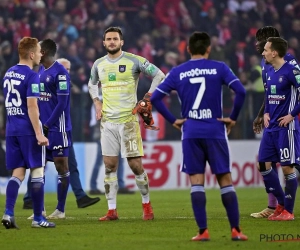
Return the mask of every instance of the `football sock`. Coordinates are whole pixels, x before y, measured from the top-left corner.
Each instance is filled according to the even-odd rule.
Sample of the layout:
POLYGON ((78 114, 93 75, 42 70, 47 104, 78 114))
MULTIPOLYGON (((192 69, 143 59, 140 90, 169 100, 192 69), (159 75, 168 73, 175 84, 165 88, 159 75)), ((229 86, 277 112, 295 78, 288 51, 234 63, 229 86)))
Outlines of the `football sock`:
POLYGON ((279 204, 284 206, 284 193, 280 184, 280 182, 278 176, 273 170, 272 167, 271 169, 264 171, 260 171, 260 172, 262 175, 264 181, 265 187, 267 192, 274 193, 272 194, 276 197, 279 204))
POLYGON ((271 165, 274 172, 278 175, 277 163, 275 162, 271 162, 271 165))
POLYGON ((58 204, 56 208, 60 211, 63 212, 65 211, 66 198, 67 196, 70 180, 70 173, 69 171, 62 175, 58 175, 57 193, 58 204))
POLYGON ((44 211, 44 178, 42 177, 38 178, 31 178, 32 187, 31 191, 31 195, 33 204, 34 220, 36 221, 39 221, 43 219, 42 214, 43 209, 44 211))
POLYGON ((192 206, 194 214, 195 219, 199 229, 199 232, 200 234, 204 232, 207 227, 206 205, 206 199, 205 190, 203 185, 192 185, 191 190, 191 198, 192 206), (203 229, 203 232, 201 230, 203 229))
POLYGON ((286 184, 285 189, 285 195, 284 206, 286 210, 290 213, 293 213, 294 206, 296 193, 298 184, 297 181, 296 174, 295 172, 287 175, 285 175, 286 184))
POLYGON ((106 198, 108 202, 108 207, 111 211, 111 209, 116 209, 117 201, 116 203, 117 199, 118 184, 117 173, 115 172, 105 173, 104 185, 105 187, 105 192, 106 198))
MULTIPOLYGON (((273 193, 271 193, 268 191, 267 190, 268 194, 268 208, 273 209, 275 209, 278 203, 276 198, 273 193)), ((277 165, 276 167, 276 162, 273 162, 271 163, 273 171, 277 174, 278 174, 277 165)))
POLYGON ((233 186, 231 185, 223 187, 220 189, 221 193, 222 202, 226 210, 228 219, 230 224, 231 228, 237 228, 239 225, 239 211, 237 198, 235 190, 233 186))
POLYGON ((9 215, 10 216, 14 216, 14 208, 18 194, 18 191, 21 184, 22 183, 21 180, 16 177, 12 176, 9 180, 7 185, 6 192, 6 205, 5 214, 9 215))
POLYGON ((138 189, 139 188, 142 198, 142 203, 149 203, 150 200, 149 195, 149 184, 148 177, 146 172, 145 172, 140 175, 135 175, 135 178, 138 189))

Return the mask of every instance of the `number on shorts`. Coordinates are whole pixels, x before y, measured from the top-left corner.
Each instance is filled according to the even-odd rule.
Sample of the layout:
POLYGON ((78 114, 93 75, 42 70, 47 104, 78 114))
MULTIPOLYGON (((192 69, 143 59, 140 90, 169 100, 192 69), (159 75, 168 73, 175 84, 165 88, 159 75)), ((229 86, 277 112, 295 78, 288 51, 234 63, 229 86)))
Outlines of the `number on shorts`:
POLYGON ((136 151, 138 147, 137 146, 137 141, 135 140, 130 140, 129 143, 130 151, 136 151))
POLYGON ((289 152, 288 148, 283 148, 285 149, 280 149, 281 155, 281 160, 283 159, 287 159, 291 156, 289 156, 289 152))

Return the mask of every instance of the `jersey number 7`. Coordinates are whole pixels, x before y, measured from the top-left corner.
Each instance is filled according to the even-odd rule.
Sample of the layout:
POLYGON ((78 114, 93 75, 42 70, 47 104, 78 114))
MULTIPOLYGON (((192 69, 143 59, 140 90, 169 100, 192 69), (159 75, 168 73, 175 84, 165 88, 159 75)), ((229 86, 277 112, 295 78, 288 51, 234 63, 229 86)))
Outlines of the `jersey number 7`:
POLYGON ((199 89, 195 100, 193 105, 192 109, 198 109, 200 105, 202 99, 206 88, 206 82, 204 77, 197 77, 193 78, 190 78, 189 80, 191 84, 197 84, 197 83, 201 84, 200 88, 199 89))

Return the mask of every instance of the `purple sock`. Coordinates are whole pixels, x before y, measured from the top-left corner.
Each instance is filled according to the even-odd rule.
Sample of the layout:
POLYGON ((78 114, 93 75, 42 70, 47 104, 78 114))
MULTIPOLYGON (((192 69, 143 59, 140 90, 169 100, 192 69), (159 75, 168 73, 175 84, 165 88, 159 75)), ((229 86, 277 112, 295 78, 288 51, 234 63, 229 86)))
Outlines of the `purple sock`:
POLYGON ((231 184, 230 186, 226 186, 221 188, 221 194, 222 202, 226 210, 228 219, 230 223, 231 228, 234 228, 239 227, 239 211, 237 198, 234 187, 231 184))
POLYGON ((286 210, 290 213, 293 213, 294 206, 296 193, 298 184, 297 181, 296 174, 295 172, 287 175, 285 175, 286 184, 285 189, 285 201, 284 206, 286 210))
POLYGON ((34 219, 35 221, 39 221, 43 219, 42 214, 42 213, 44 206, 44 178, 42 177, 38 178, 33 178, 31 179, 32 185, 31 194, 33 205, 34 219))
POLYGON ((278 176, 271 168, 271 169, 264 171, 259 172, 262 174, 262 175, 267 193, 271 193, 275 196, 277 200, 280 205, 284 205, 284 196, 285 196, 281 186, 280 183, 278 176))
POLYGON ((199 229, 206 229, 207 227, 206 207, 206 198, 205 193, 204 186, 200 185, 193 185, 191 188, 191 196, 192 206, 194 214, 195 219, 199 229))
POLYGON ((70 173, 68 170, 68 172, 62 175, 58 175, 57 195, 58 203, 57 207, 56 207, 59 211, 63 212, 65 211, 65 207, 66 199, 68 191, 70 180, 70 173))
POLYGON ((6 205, 5 214, 9 215, 10 216, 14 216, 14 208, 18 194, 18 191, 20 186, 22 182, 16 177, 12 176, 9 181, 7 185, 6 192, 6 205))
POLYGON ((278 175, 277 163, 275 162, 271 162, 271 164, 272 168, 277 175, 278 175))

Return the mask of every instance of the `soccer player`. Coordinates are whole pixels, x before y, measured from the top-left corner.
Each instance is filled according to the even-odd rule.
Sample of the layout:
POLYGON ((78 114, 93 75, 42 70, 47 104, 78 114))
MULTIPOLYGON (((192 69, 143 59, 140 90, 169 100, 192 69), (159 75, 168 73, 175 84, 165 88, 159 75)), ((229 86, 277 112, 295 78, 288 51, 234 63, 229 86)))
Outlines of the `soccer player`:
POLYGON ((39 107, 42 111, 40 117, 42 123, 45 136, 49 139, 49 146, 46 147, 46 160, 54 162, 58 174, 57 195, 58 203, 54 212, 46 218, 57 219, 65 218, 65 206, 70 180, 70 174, 68 166, 68 161, 69 149, 72 144, 71 133, 70 100, 70 79, 67 70, 59 63, 54 59, 57 49, 56 43, 52 39, 47 39, 40 42, 42 55, 41 60, 41 64, 38 74, 40 75, 41 91, 39 101, 39 107))
POLYGON ((268 220, 279 220, 283 221, 290 220, 294 220, 294 216, 293 211, 297 186, 297 181, 294 166, 299 164, 300 155, 299 140, 299 121, 297 116, 300 111, 300 105, 298 100, 299 96, 300 70, 285 61, 284 57, 286 54, 288 45, 286 41, 279 37, 269 37, 264 47, 263 55, 267 63, 273 65, 266 73, 266 101, 264 115, 264 121, 265 131, 260 145, 258 159, 261 173, 263 177, 266 189, 270 191, 277 198, 278 204, 273 214, 268 217, 268 220), (271 167, 271 162, 280 162, 285 178, 285 191, 282 190, 278 176, 271 167))
MULTIPOLYGON (((263 54, 264 47, 269 37, 280 37, 278 30, 274 27, 270 26, 266 26, 259 29, 256 34, 256 48, 259 54, 263 54)), ((268 193, 268 204, 267 208, 266 208, 261 211, 250 214, 251 217, 258 218, 266 218, 270 216, 274 212, 277 205, 277 200, 275 196, 268 190, 265 191, 268 193)), ((258 134, 262 132, 263 126, 263 117, 265 106, 265 101, 264 101, 256 117, 253 122, 253 129, 254 133, 258 134)), ((265 58, 262 58, 261 62, 262 74, 262 78, 265 89, 266 89, 266 72, 272 67, 271 64, 265 62, 265 58)), ((285 60, 296 67, 299 67, 297 61, 291 54, 287 53, 284 57, 285 60)), ((271 164, 274 171, 277 173, 277 169, 276 162, 272 162, 271 164)), ((258 165, 258 169, 260 169, 259 164, 258 165)))
POLYGON ((14 228, 18 228, 15 222, 14 215, 14 208, 18 194, 19 187, 25 176, 26 168, 30 169, 32 187, 32 194, 34 217, 31 226, 35 228, 54 228, 55 224, 46 220, 42 215, 44 200, 44 178, 43 180, 45 161, 45 146, 48 145, 48 139, 43 135, 41 123, 39 119, 38 97, 40 96, 40 83, 38 74, 31 69, 40 63, 41 57, 41 47, 36 38, 25 37, 20 40, 18 45, 19 63, 8 70, 5 75, 3 81, 5 104, 7 114, 6 133, 6 161, 7 169, 12 171, 12 176, 7 184, 6 195, 6 205, 4 214, 2 219, 2 223, 6 229, 14 228))
POLYGON ((123 36, 121 29, 117 27, 110 27, 104 31, 103 44, 107 52, 107 55, 95 61, 94 65, 92 66, 90 80, 88 84, 90 94, 95 106, 97 120, 101 120, 101 143, 104 165, 105 163, 105 177, 104 181, 106 198, 108 202, 108 210, 107 214, 99 219, 101 221, 114 220, 118 220, 116 196, 117 198, 118 184, 117 177, 118 157, 120 151, 123 158, 126 157, 129 165, 135 176, 136 183, 140 191, 142 197, 143 215, 143 220, 152 220, 154 217, 149 195, 149 183, 147 174, 144 170, 142 163, 141 156, 143 156, 143 148, 138 119, 138 115, 133 115, 132 112, 135 107, 137 100, 136 92, 137 92, 138 79, 141 72, 153 78, 149 91, 143 98, 149 100, 152 93, 165 76, 157 67, 144 58, 121 50, 124 43, 123 36), (98 96, 98 84, 102 85, 103 105, 98 96))
POLYGON ((231 171, 228 141, 227 135, 235 124, 245 98, 245 90, 240 81, 225 63, 208 60, 211 48, 209 34, 202 32, 194 32, 190 37, 187 49, 192 59, 172 69, 161 84, 155 90, 150 100, 156 108, 174 127, 182 130, 182 138, 183 164, 180 170, 189 175, 191 186, 191 198, 195 219, 199 228, 199 233, 191 239, 194 241, 208 241, 210 238, 207 226, 206 207, 206 199, 204 186, 206 162, 210 165, 211 171, 215 174, 220 187, 222 201, 227 213, 231 230, 231 239, 244 241, 248 239, 241 231, 239 224, 239 213, 238 202, 231 178, 231 171), (183 119, 177 119, 171 114, 161 100, 173 90, 176 90, 181 102, 181 111, 183 119), (224 84, 235 92, 234 106, 232 111, 230 117, 222 118, 222 87, 224 84))

